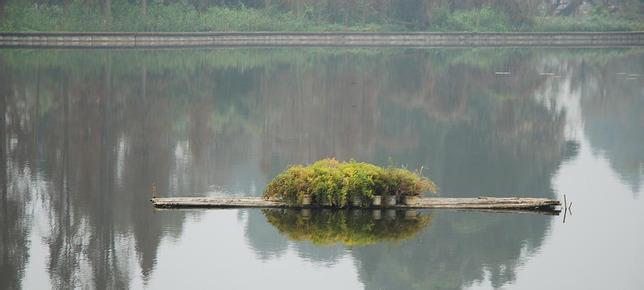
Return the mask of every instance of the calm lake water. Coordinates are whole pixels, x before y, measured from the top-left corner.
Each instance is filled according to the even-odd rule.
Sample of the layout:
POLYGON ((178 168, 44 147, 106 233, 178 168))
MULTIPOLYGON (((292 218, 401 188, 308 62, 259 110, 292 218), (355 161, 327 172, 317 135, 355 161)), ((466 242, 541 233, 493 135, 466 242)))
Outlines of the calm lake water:
POLYGON ((263 49, 135 50, 0 50, 0 115, 2 119, 0 162, 0 289, 84 288, 355 289, 644 289, 644 281, 644 105, 644 49, 351 49, 327 48, 263 49), (500 213, 441 210, 372 213, 359 211, 317 212, 242 210, 154 210, 149 201, 154 187, 160 196, 260 196, 267 182, 290 164, 307 163, 327 156, 420 169, 439 185, 442 197, 523 196, 568 199, 572 212, 555 216, 527 213, 500 213))

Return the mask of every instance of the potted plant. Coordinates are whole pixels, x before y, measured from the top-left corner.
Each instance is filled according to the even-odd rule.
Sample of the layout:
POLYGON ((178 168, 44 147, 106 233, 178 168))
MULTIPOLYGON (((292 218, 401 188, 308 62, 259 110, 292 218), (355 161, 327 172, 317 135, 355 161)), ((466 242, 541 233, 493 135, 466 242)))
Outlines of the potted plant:
POLYGON ((300 199, 300 205, 305 206, 310 206, 312 202, 312 198, 311 194, 306 193, 302 192, 301 191, 299 195, 300 199))
POLYGON ((396 205, 397 201, 397 195, 393 194, 389 194, 384 197, 383 204, 386 206, 392 206, 396 205))
POLYGON ((326 193, 319 195, 318 204, 323 207, 329 207, 333 206, 333 192, 326 192, 326 193))
MULTIPOLYGON (((373 190, 370 185, 369 187, 365 187, 359 188, 354 192, 350 195, 351 205, 354 207, 367 207, 371 204, 373 204, 374 197, 373 190)), ((380 204, 379 202, 378 205, 380 204)))
POLYGON ((307 207, 313 205, 327 207, 382 207, 393 206, 400 202, 410 205, 417 204, 419 195, 424 192, 436 192, 436 186, 427 178, 422 176, 422 169, 418 172, 413 172, 403 168, 382 168, 372 164, 357 162, 353 160, 346 162, 341 162, 331 158, 318 161, 308 166, 296 165, 291 167, 273 179, 268 185, 263 195, 265 199, 280 201, 293 206, 307 207))
POLYGON ((382 204, 382 195, 373 195, 371 202, 372 206, 376 207, 380 207, 382 204))
POLYGON ((353 195, 351 198, 351 203, 352 207, 362 207, 362 196, 358 195, 353 195))

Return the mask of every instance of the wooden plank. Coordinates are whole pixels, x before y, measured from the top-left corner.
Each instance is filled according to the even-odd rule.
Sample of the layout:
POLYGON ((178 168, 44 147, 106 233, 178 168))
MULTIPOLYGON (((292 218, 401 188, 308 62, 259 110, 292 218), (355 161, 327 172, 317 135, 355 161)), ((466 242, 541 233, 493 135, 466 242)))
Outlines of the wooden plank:
POLYGON ((169 208, 195 207, 200 208, 265 208, 288 207, 288 204, 282 202, 265 200, 260 197, 170 197, 168 198, 152 198, 151 201, 155 207, 169 208))
MULTIPOLYGON (((447 198, 441 197, 426 197, 424 198, 419 198, 416 203, 408 205, 400 205, 388 206, 391 208, 440 208, 463 209, 508 210, 555 210, 562 204, 557 200, 542 198, 504 197, 447 198)), ((297 205, 289 205, 281 201, 267 200, 260 197, 172 197, 162 198, 156 197, 151 199, 154 207, 161 208, 283 208, 287 207, 296 208, 303 208, 307 206, 297 205)), ((319 207, 317 206, 308 206, 309 207, 319 207)))

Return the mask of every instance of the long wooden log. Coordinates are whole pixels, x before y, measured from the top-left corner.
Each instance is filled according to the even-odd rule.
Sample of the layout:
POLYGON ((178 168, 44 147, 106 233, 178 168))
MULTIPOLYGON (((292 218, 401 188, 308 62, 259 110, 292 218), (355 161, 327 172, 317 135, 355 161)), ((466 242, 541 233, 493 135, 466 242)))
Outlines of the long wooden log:
MULTIPOLYGON (((389 206, 389 208, 415 208, 419 209, 426 208, 474 209, 495 210, 527 210, 554 211, 562 204, 557 200, 542 198, 502 197, 451 198, 435 197, 427 197, 425 198, 419 198, 414 204, 400 204, 389 206)), ((319 206, 312 206, 290 205, 284 202, 271 200, 266 200, 260 197, 170 197, 162 198, 156 197, 151 199, 154 207, 161 208, 287 208, 285 207, 294 208, 317 207, 319 206)))

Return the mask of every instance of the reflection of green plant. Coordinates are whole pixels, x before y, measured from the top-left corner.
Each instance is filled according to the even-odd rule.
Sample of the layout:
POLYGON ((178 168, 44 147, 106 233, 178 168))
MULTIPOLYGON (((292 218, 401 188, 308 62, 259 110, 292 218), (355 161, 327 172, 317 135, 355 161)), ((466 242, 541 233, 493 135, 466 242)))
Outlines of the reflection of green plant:
POLYGON ((353 161, 341 162, 334 159, 324 159, 305 167, 300 165, 293 166, 277 176, 274 180, 269 183, 263 197, 286 201, 290 204, 300 203, 303 195, 311 195, 318 204, 328 204, 340 207, 345 207, 350 199, 359 199, 362 205, 367 205, 374 195, 419 195, 424 192, 436 192, 436 185, 427 178, 403 168, 383 168, 370 164, 353 161))
POLYGON ((344 244, 349 245, 367 245, 385 241, 400 241, 409 239, 418 233, 430 223, 432 217, 417 214, 404 216, 404 212, 400 211, 396 212, 397 216, 393 218, 374 219, 372 211, 362 210, 314 210, 307 214, 292 209, 278 210, 262 210, 267 221, 292 240, 303 241, 310 241, 315 244, 322 245, 344 244))

